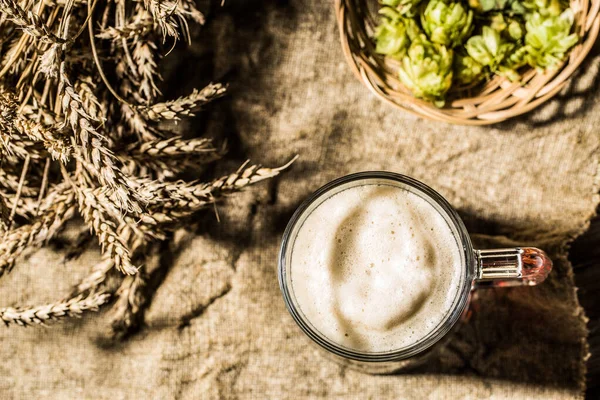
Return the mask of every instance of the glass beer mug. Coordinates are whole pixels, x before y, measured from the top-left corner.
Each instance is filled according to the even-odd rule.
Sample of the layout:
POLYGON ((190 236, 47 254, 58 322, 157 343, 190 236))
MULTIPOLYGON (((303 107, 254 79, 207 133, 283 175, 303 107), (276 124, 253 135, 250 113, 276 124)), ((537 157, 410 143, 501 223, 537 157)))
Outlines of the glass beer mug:
MULTIPOLYGON (((442 196, 421 182, 406 176, 388 172, 361 172, 336 179, 317 190, 299 207, 289 222, 284 234, 279 255, 278 278, 286 307, 299 327, 319 348, 339 362, 372 373, 388 373, 401 371, 424 362, 459 323, 469 304, 472 291, 479 287, 490 286, 499 287, 536 285, 542 282, 552 269, 552 262, 543 251, 532 247, 525 247, 485 250, 474 249, 464 224, 456 212, 442 196), (448 295, 452 296, 451 303, 440 322, 421 337, 415 338, 411 343, 382 351, 368 351, 345 344, 323 333, 316 327, 318 315, 308 315, 302 308, 295 291, 296 277, 292 267, 295 242, 310 215, 332 197, 347 190, 366 185, 374 185, 400 189, 419 197, 441 216, 452 232, 460 255, 460 270, 458 282, 448 295)), ((301 268, 316 268, 314 265, 301 268)), ((320 297, 320 292, 311 294, 320 297)))

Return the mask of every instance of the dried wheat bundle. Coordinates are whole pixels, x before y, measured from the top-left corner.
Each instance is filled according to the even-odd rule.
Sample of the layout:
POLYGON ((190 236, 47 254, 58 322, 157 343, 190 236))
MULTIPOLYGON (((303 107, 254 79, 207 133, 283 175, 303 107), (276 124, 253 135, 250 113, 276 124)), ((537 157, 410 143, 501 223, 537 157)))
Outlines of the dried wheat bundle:
POLYGON ((167 238, 170 231, 182 225, 181 220, 211 205, 224 196, 252 184, 275 176, 288 165, 273 169, 245 164, 231 174, 210 182, 186 181, 180 178, 185 166, 214 162, 222 157, 224 148, 205 138, 187 139, 164 128, 163 121, 185 118, 224 94, 226 89, 222 84, 212 83, 185 96, 172 100, 161 99, 159 63, 176 40, 189 40, 188 24, 204 24, 204 17, 192 0, 165 1, 145 0, 100 2, 96 0, 0 0, 0 257, 0 276, 10 271, 24 250, 46 244, 72 218, 79 215, 100 244, 104 258, 74 290, 68 298, 52 304, 25 308, 0 308, 0 319, 5 323, 25 326, 78 315, 87 310, 96 310, 115 294, 112 325, 117 335, 125 333, 134 325, 146 301, 144 290, 148 272, 143 267, 154 245, 167 238), (121 272, 119 289, 106 285, 107 276, 121 272))

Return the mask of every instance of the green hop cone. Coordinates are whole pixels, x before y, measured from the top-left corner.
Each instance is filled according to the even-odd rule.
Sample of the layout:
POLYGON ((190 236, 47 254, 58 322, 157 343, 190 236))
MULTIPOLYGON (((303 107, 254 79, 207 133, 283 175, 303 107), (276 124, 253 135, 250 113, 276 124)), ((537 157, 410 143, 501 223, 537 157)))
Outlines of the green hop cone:
POLYGON ((380 11, 381 17, 381 21, 375 30, 374 37, 376 41, 376 52, 382 54, 398 58, 403 56, 410 43, 409 37, 407 33, 407 20, 403 19, 398 12, 391 8, 387 7, 383 7, 380 11))
POLYGON ((421 25, 431 41, 446 46, 455 47, 461 44, 466 37, 471 33, 473 26, 473 12, 466 9, 461 3, 442 0, 430 0, 421 15, 421 25))
POLYGON ((418 6, 423 0, 381 0, 381 5, 388 6, 394 8, 402 15, 408 17, 412 17, 417 14, 418 10, 418 6))
POLYGON ((488 26, 483 26, 483 31, 481 35, 472 36, 466 43, 465 48, 469 56, 470 56, 481 65, 490 67, 490 69, 494 72, 504 59, 514 48, 513 44, 503 40, 499 32, 488 26))
POLYGON ((453 69, 453 76, 455 81, 464 85, 468 85, 476 82, 480 80, 484 77, 483 70, 483 66, 476 61, 470 56, 461 54, 456 52, 454 56, 453 69))
POLYGON ((526 23, 526 27, 527 33, 525 37, 525 45, 527 46, 528 52, 526 59, 530 66, 542 69, 551 68, 563 61, 566 57, 568 50, 578 42, 578 36, 574 33, 570 33, 574 19, 573 10, 567 9, 558 16, 549 16, 545 17, 538 13, 532 14, 526 23))
POLYGON ((399 76, 403 84, 411 91, 414 96, 431 101, 439 107, 443 106, 446 92, 450 89, 452 83, 453 69, 452 71, 453 54, 452 50, 442 45, 435 43, 429 41, 425 35, 422 34, 414 38, 408 50, 407 54, 403 57, 401 67, 399 71, 399 76))

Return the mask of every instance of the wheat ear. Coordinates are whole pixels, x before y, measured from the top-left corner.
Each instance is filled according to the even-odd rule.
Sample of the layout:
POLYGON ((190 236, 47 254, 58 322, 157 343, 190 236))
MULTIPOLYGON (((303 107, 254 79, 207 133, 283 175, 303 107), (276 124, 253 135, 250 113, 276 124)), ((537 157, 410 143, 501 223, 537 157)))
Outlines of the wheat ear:
POLYGON ((43 23, 38 15, 31 11, 25 11, 15 0, 0 0, 0 6, 5 16, 26 33, 45 43, 64 43, 67 41, 59 37, 50 31, 50 29, 43 23))
POLYGON ((140 314, 147 299, 144 293, 144 289, 146 285, 145 274, 141 272, 133 276, 128 276, 124 278, 119 288, 115 294, 118 298, 111 309, 111 326, 114 338, 118 339, 123 337, 130 331, 133 326, 137 325, 140 314))
POLYGON ((93 293, 86 297, 78 296, 64 301, 26 308, 14 308, 10 307, 4 308, 0 308, 0 319, 6 326, 13 324, 24 326, 28 326, 36 324, 43 325, 50 321, 57 320, 67 317, 80 317, 85 311, 97 311, 99 307, 106 303, 110 297, 110 294, 100 293, 93 293))
POLYGON ((131 275, 137 273, 137 269, 131 262, 129 249, 116 232, 116 225, 110 215, 113 213, 109 198, 104 196, 101 189, 82 188, 74 186, 78 201, 80 213, 86 223, 97 236, 103 252, 113 260, 117 269, 126 274, 131 275))
POLYGON ((178 119, 184 116, 191 116, 193 111, 214 100, 224 95, 226 90, 224 85, 217 83, 211 83, 201 90, 194 89, 190 95, 173 100, 161 103, 157 103, 145 109, 146 114, 148 119, 154 121, 178 119))
POLYGON ((199 138, 187 140, 183 140, 179 138, 171 138, 171 139, 151 141, 142 143, 136 150, 137 153, 154 157, 169 157, 183 155, 202 154, 200 153, 213 154, 218 153, 220 150, 214 147, 212 139, 199 138))
POLYGON ((194 184, 180 182, 159 184, 155 183, 147 183, 140 188, 141 193, 147 191, 146 196, 151 199, 149 206, 152 211, 158 215, 164 215, 174 218, 181 218, 214 203, 221 196, 241 190, 247 186, 276 176, 291 165, 297 158, 296 156, 288 163, 278 168, 268 168, 257 165, 249 166, 247 161, 234 173, 222 177, 209 183, 194 184))

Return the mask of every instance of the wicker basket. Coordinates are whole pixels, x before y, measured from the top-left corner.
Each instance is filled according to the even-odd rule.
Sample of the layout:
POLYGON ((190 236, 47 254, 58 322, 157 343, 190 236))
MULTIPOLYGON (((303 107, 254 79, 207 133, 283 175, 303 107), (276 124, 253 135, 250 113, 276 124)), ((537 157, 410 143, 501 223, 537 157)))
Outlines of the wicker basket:
POLYGON ((571 0, 571 7, 575 13, 575 29, 581 40, 571 51, 568 59, 557 68, 541 73, 532 68, 524 70, 520 81, 512 82, 503 77, 495 76, 488 82, 468 89, 451 89, 444 108, 438 108, 432 104, 414 97, 410 93, 400 82, 395 66, 386 62, 384 57, 374 52, 374 41, 370 38, 378 20, 377 14, 378 4, 377 0, 336 0, 335 4, 343 51, 356 76, 378 97, 395 106, 418 116, 433 120, 466 125, 490 125, 527 112, 543 103, 561 90, 589 52, 597 38, 600 26, 600 0, 571 0))

